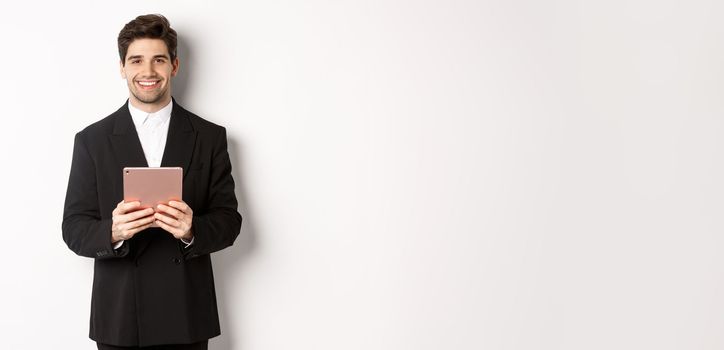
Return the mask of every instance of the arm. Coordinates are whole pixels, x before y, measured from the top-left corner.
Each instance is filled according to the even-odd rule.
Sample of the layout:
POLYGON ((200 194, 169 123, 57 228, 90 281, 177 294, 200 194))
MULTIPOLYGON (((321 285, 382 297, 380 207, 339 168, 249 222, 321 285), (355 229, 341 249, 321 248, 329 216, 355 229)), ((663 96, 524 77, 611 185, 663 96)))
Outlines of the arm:
POLYGON ((241 228, 242 217, 237 210, 237 201, 234 191, 234 183, 231 173, 232 166, 229 157, 227 146, 226 132, 223 128, 218 136, 214 147, 210 178, 208 203, 206 212, 198 215, 194 214, 192 228, 194 243, 184 250, 184 256, 188 259, 218 251, 232 245, 239 233, 241 228))
POLYGON ((112 218, 101 219, 97 192, 96 171, 94 162, 88 150, 81 133, 77 133, 75 138, 71 169, 65 202, 62 226, 63 239, 71 250, 81 256, 103 259, 107 258, 122 257, 128 254, 128 243, 115 250, 113 248, 111 235, 112 225, 112 218))

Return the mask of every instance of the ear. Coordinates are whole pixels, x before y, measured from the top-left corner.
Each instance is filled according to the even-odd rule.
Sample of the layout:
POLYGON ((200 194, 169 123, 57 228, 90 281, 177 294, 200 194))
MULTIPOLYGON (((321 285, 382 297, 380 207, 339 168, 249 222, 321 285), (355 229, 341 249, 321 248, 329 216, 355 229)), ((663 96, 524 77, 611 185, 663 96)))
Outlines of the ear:
POLYGON ((171 74, 172 77, 175 77, 177 74, 180 66, 180 62, 178 57, 177 57, 173 60, 172 64, 173 68, 171 74))
POLYGON ((120 73, 122 78, 124 79, 128 78, 126 76, 125 68, 124 65, 122 61, 119 61, 120 73))

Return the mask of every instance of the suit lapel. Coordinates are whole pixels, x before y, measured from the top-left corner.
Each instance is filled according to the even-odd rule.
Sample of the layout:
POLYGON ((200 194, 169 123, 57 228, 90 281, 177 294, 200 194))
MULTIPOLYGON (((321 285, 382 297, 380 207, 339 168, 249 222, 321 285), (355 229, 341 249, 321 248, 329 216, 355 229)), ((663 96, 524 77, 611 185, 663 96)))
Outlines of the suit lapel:
POLYGON ((129 111, 127 101, 118 111, 119 114, 115 122, 113 132, 110 136, 110 139, 116 159, 120 168, 127 167, 147 167, 148 165, 136 130, 129 111))
POLYGON ((196 133, 193 128, 186 111, 173 100, 172 114, 169 123, 169 127, 167 139, 161 164, 162 167, 183 167, 183 177, 186 176, 193 152, 196 139, 196 133))

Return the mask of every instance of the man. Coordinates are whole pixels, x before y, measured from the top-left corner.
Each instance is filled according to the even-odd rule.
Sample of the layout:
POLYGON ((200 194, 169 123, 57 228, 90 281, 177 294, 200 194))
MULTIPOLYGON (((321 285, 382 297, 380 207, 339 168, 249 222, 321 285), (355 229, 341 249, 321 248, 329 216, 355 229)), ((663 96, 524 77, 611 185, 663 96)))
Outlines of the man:
POLYGON ((240 232, 241 220, 235 195, 225 129, 184 110, 171 96, 172 78, 178 73, 179 61, 176 55, 177 37, 165 17, 158 15, 144 15, 125 25, 118 37, 121 76, 127 81, 130 99, 117 111, 76 134, 62 227, 64 241, 75 254, 95 259, 91 307, 90 338, 96 341, 99 349, 207 349, 208 339, 220 334, 210 254, 231 245, 240 232), (183 200, 139 211, 140 202, 123 202, 123 167, 183 167, 183 200))

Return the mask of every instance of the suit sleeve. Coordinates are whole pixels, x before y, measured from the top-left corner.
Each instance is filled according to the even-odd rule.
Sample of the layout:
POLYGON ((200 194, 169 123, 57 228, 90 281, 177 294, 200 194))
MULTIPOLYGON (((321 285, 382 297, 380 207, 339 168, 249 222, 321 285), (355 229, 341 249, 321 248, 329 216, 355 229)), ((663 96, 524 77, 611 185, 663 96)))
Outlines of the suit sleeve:
POLYGON ((242 218, 237 209, 237 201, 234 190, 234 182, 231 172, 232 168, 228 152, 226 131, 223 127, 216 139, 212 159, 207 211, 199 215, 194 215, 192 226, 194 237, 194 243, 184 250, 185 259, 189 259, 218 251, 232 245, 236 238, 240 233, 242 218))
POLYGON ((69 248, 78 255, 88 257, 102 259, 122 257, 128 254, 128 244, 124 244, 117 250, 113 249, 111 241, 111 230, 112 222, 110 218, 102 219, 100 212, 97 187, 95 164, 84 141, 82 133, 77 133, 75 137, 71 168, 65 201, 62 228, 63 239, 69 248))

